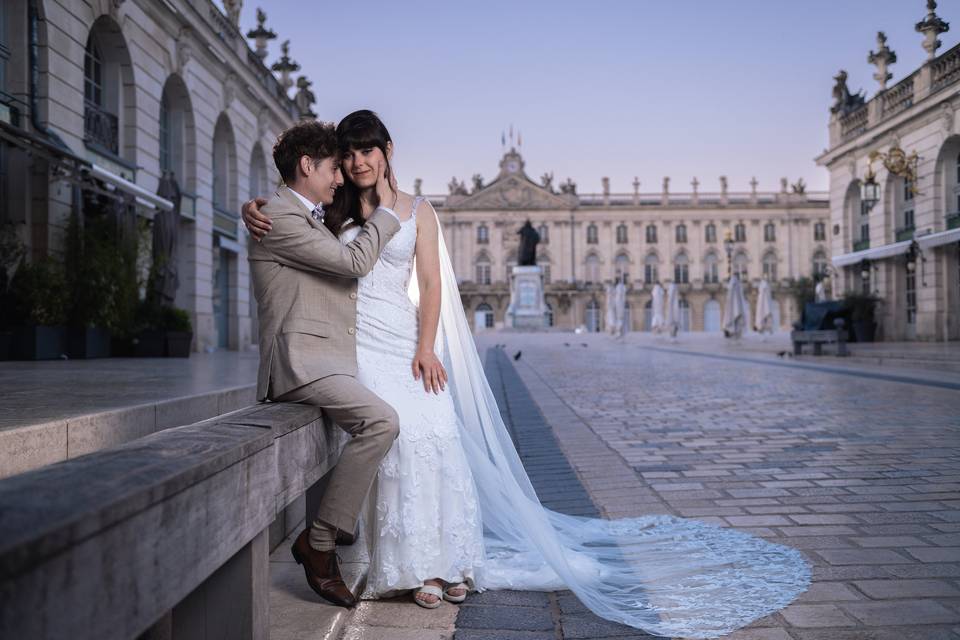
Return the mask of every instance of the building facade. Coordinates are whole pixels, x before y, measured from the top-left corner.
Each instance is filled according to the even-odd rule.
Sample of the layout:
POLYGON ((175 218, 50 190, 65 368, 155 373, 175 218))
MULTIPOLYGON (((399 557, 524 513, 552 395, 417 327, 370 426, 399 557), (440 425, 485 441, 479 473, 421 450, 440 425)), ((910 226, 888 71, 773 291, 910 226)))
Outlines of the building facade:
POLYGON ((475 330, 502 327, 510 299, 509 274, 517 259, 520 227, 529 219, 541 235, 536 257, 544 273, 548 326, 567 330, 583 327, 591 331, 604 331, 607 285, 622 279, 628 286, 629 330, 642 331, 649 327, 652 285, 676 282, 680 288, 684 331, 720 331, 724 286, 729 270, 741 274, 752 302, 760 279, 766 277, 774 293, 776 324, 784 328, 796 317, 790 282, 826 272, 830 248, 827 236, 829 212, 826 194, 807 193, 801 181, 790 188, 784 178, 779 192, 758 192, 755 179, 749 192, 729 192, 726 178, 720 178, 719 191, 701 192, 695 178, 690 193, 672 193, 665 177, 661 193, 640 193, 636 179, 633 193, 612 193, 606 178, 601 193, 579 195, 570 179, 556 188, 547 174, 537 184, 526 175, 522 154, 512 147, 501 159, 497 177, 486 186, 477 175, 471 188, 454 178, 448 195, 429 197, 437 209, 458 278, 464 307, 475 330), (728 233, 733 241, 729 256, 723 242, 728 233))
POLYGON ((924 64, 890 87, 890 66, 897 60, 883 33, 878 34, 877 51, 870 51, 868 61, 877 67, 878 90, 870 99, 848 92, 844 70, 837 75, 830 121, 830 148, 816 160, 830 171, 831 260, 841 276, 836 279, 842 291, 872 294, 878 298, 878 338, 888 340, 960 340, 960 128, 960 45, 938 55, 939 37, 950 26, 935 14, 936 2, 928 2, 928 14, 915 27, 924 37, 922 44, 928 56, 924 64))
POLYGON ((253 194, 266 194, 278 179, 269 154, 277 135, 301 116, 308 104, 288 98, 289 72, 297 67, 286 56, 273 66, 283 73, 279 80, 265 63, 265 40, 274 35, 261 26, 258 51, 251 49, 239 28, 237 3, 228 3, 228 16, 207 0, 4 0, 0 5, 0 173, 0 220, 12 224, 32 259, 61 252, 66 222, 87 191, 126 199, 142 221, 149 221, 158 210, 169 209, 170 201, 155 195, 164 172, 175 178, 182 195, 177 248, 178 287, 175 304, 191 313, 195 350, 242 349, 251 344, 251 300, 244 231, 238 221, 239 204, 253 194))

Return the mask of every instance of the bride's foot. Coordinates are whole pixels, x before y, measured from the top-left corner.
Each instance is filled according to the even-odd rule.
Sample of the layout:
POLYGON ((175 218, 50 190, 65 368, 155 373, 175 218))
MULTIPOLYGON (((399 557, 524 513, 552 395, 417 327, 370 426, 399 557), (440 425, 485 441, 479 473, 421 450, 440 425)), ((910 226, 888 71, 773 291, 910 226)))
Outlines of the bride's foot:
POLYGON ((439 580, 426 580, 423 586, 414 590, 413 596, 416 603, 424 608, 433 609, 439 607, 441 598, 444 593, 439 580))
POLYGON ((443 592, 444 599, 452 603, 457 604, 461 603, 465 600, 468 590, 467 585, 461 582, 462 583, 449 583, 443 592))

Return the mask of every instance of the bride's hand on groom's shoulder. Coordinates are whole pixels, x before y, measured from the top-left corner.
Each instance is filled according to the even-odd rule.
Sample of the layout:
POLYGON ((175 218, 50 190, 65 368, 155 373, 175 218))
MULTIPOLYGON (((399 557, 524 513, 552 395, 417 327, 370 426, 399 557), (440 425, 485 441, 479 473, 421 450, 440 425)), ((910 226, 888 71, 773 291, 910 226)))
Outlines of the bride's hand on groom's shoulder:
POLYGON ((260 197, 254 199, 246 202, 242 207, 242 216, 244 224, 252 236, 259 242, 272 228, 270 218, 264 215, 260 212, 260 208, 267 204, 267 199, 260 197))
POLYGON ((418 351, 412 363, 413 375, 416 380, 422 379, 425 391, 437 394, 444 389, 447 382, 447 374, 441 362, 433 352, 424 352, 418 351))

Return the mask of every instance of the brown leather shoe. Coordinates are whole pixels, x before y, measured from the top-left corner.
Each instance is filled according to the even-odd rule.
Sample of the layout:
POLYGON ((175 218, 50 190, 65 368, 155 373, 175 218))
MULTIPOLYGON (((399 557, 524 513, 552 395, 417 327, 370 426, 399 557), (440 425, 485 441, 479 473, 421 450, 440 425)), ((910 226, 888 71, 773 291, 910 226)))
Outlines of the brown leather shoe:
POLYGON ((353 607, 356 603, 356 599, 345 584, 341 576, 336 551, 321 552, 314 549, 309 545, 309 528, 298 536, 291 548, 292 555, 297 563, 303 566, 308 584, 320 596, 335 605, 345 607, 353 607))

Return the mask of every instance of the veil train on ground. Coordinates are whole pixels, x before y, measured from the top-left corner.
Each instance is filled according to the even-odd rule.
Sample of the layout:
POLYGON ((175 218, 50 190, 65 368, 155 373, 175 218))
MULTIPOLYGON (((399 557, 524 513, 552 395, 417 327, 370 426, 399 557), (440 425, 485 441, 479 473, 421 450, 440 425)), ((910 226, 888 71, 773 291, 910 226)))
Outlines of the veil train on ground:
MULTIPOLYGON (((738 531, 693 520, 664 515, 612 520, 568 516, 542 507, 526 473, 489 386, 461 302, 456 277, 440 229, 439 235, 442 288, 441 316, 437 352, 448 372, 450 390, 462 427, 462 440, 478 491, 485 535, 486 567, 477 577, 478 589, 554 590, 568 588, 596 615, 659 635, 704 638, 719 637, 787 606, 810 585, 810 566, 799 551, 738 531)), ((412 300, 419 300, 415 276, 409 286, 412 300)))

